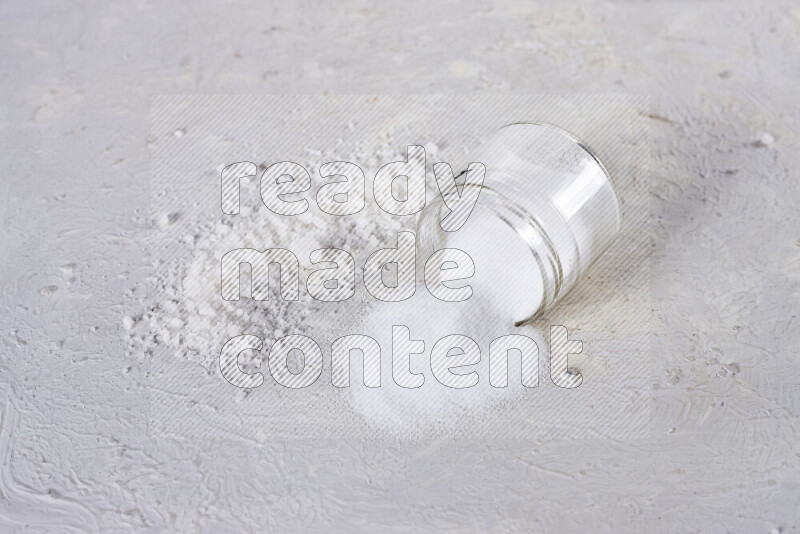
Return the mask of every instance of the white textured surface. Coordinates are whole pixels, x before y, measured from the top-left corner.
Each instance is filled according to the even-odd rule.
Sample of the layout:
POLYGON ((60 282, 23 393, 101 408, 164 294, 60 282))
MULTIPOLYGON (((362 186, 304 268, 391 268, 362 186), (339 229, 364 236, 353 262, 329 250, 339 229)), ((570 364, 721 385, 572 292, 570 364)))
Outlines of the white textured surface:
POLYGON ((581 3, 568 5, 396 3, 382 7, 365 2, 339 10, 310 3, 81 3, 12 1, 0 4, 0 130, 3 140, 0 240, 2 247, 0 494, 0 530, 8 532, 119 531, 211 532, 368 530, 734 532, 800 532, 800 364, 796 358, 800 334, 800 191, 797 126, 800 122, 800 8, 790 2, 581 3), (360 443, 274 443, 269 448, 153 440, 147 436, 147 380, 141 360, 125 357, 119 332, 132 298, 145 289, 140 241, 146 228, 149 99, 154 93, 325 93, 398 92, 645 93, 652 100, 655 315, 652 439, 632 444, 603 441, 374 448, 360 443))

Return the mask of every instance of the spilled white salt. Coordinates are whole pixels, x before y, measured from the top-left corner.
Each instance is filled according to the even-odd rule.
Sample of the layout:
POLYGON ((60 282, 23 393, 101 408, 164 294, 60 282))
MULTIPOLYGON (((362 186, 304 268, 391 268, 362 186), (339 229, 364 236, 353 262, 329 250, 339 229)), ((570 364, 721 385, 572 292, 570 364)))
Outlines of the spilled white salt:
MULTIPOLYGON (((128 354, 143 358, 151 356, 157 348, 165 348, 177 358, 198 363, 209 373, 217 373, 219 351, 224 341, 235 335, 252 334, 262 337, 265 346, 270 346, 279 338, 290 333, 307 333, 314 338, 314 331, 340 321, 339 314, 328 312, 301 290, 299 302, 288 302, 274 297, 261 302, 246 298, 231 302, 220 298, 219 260, 223 253, 235 248, 246 247, 258 249, 281 247, 292 250, 300 260, 302 281, 309 273, 308 253, 316 248, 331 247, 345 249, 354 256, 357 265, 362 265, 371 251, 391 246, 400 225, 372 202, 367 202, 364 210, 354 217, 334 217, 311 210, 302 216, 293 217, 277 216, 259 202, 248 204, 243 196, 239 216, 202 213, 190 230, 173 238, 184 245, 189 252, 177 263, 154 263, 153 297, 139 297, 142 308, 138 315, 122 320, 128 354)), ((382 163, 400 160, 403 154, 394 142, 384 141, 369 151, 359 149, 343 159, 364 162, 369 178, 382 163)), ((312 152, 317 155, 297 159, 306 169, 313 169, 321 162, 342 159, 342 154, 312 152)), ((152 220, 153 228, 169 236, 176 214, 156 213, 152 220)), ((193 219, 189 212, 184 218, 193 219)), ((245 295, 249 285, 245 282, 245 295)))
MULTIPOLYGON (((422 284, 412 299, 398 303, 383 303, 368 297, 362 305, 355 300, 324 307, 300 290, 300 302, 287 302, 277 298, 259 302, 246 298, 231 302, 220 298, 219 258, 225 251, 239 247, 262 249, 279 245, 290 249, 301 259, 301 281, 308 276, 308 253, 316 248, 335 247, 351 252, 360 267, 372 251, 394 245, 396 233, 407 221, 397 221, 369 202, 357 217, 328 217, 315 213, 305 217, 277 217, 258 204, 249 208, 243 205, 239 216, 207 219, 179 238, 191 252, 181 265, 157 266, 155 299, 140 314, 123 320, 129 351, 143 358, 153 354, 156 347, 166 347, 174 357, 199 364, 208 374, 218 374, 220 346, 231 337, 247 333, 261 337, 266 348, 287 334, 306 334, 321 343, 329 363, 330 353, 324 342, 324 332, 335 330, 341 335, 359 333, 372 336, 382 345, 382 388, 370 389, 357 379, 351 381, 349 396, 354 412, 371 426, 395 433, 424 432, 432 425, 445 430, 457 424, 462 414, 483 410, 497 401, 510 399, 522 386, 509 366, 509 389, 501 390, 489 386, 488 349, 491 340, 510 333, 524 333, 540 342, 540 336, 531 327, 514 327, 514 322, 532 315, 541 300, 541 282, 534 259, 515 231, 487 211, 477 207, 464 228, 454 234, 448 246, 459 248, 471 255, 477 271, 468 282, 475 290, 467 302, 447 303, 435 299, 422 284), (473 337, 481 349, 478 385, 467 389, 449 389, 436 382, 430 368, 430 351, 437 340, 452 333, 473 337), (412 357, 412 371, 425 373, 424 387, 412 390, 401 388, 392 382, 391 337, 393 323, 409 326, 412 338, 425 340, 425 354, 412 357)), ((373 164, 400 159, 394 147, 387 145, 371 156, 373 164)), ((155 227, 167 231, 172 227, 169 214, 162 214, 154 218, 155 227)), ((355 161, 365 159, 361 153, 350 158, 355 161)), ((360 271, 356 287, 363 287, 360 271)), ((263 361, 268 353, 267 349, 259 357, 263 361)))
POLYGON ((489 384, 489 344, 496 338, 510 334, 525 334, 540 343, 542 337, 530 326, 515 327, 510 310, 491 297, 487 298, 476 292, 469 301, 458 303, 444 302, 435 298, 420 283, 414 296, 406 301, 393 303, 377 302, 356 329, 375 338, 382 348, 381 388, 368 388, 358 378, 350 385, 350 397, 353 408, 369 424, 391 434, 410 436, 422 436, 434 429, 440 432, 452 430, 466 418, 474 417, 498 402, 507 401, 521 394, 523 389, 519 381, 519 369, 509 362, 509 387, 496 389, 489 384), (474 386, 462 389, 449 388, 439 383, 431 371, 430 360, 431 349, 438 340, 452 334, 464 335, 474 340, 481 349, 481 361, 476 365, 452 370, 455 374, 478 372, 478 383, 474 386), (424 353, 411 355, 410 367, 411 373, 422 373, 426 380, 421 387, 413 389, 399 387, 392 378, 392 325, 401 325, 409 327, 411 340, 424 340, 424 353))

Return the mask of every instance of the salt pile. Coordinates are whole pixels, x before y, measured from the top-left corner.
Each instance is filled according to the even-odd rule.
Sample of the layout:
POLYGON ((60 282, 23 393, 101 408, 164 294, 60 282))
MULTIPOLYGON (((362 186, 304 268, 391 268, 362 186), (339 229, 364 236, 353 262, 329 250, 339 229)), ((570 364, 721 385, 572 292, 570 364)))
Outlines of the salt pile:
MULTIPOLYGON (((261 370, 270 381, 266 359, 270 348, 279 338, 291 334, 308 335, 322 347, 326 367, 330 368, 330 343, 338 336, 358 333, 374 337, 382 348, 382 387, 377 389, 365 388, 362 377, 355 374, 348 392, 352 414, 374 428, 393 433, 424 433, 431 425, 443 430, 458 423, 460 415, 481 410, 496 402, 507 401, 522 389, 519 380, 519 362, 509 358, 509 388, 500 389, 489 386, 488 348, 491 341, 509 333, 528 335, 540 343, 541 336, 530 327, 515 328, 513 323, 541 301, 541 282, 524 246, 507 228, 499 228, 491 215, 477 210, 463 230, 454 234, 451 246, 468 251, 476 265, 476 275, 468 281, 475 293, 466 303, 444 303, 431 296, 423 283, 418 285, 415 295, 407 301, 387 303, 374 300, 364 290, 361 268, 370 252, 395 245, 398 230, 413 230, 414 220, 390 216, 369 202, 358 216, 338 217, 309 213, 295 217, 277 217, 262 206, 242 206, 240 214, 209 220, 208 213, 179 238, 187 253, 181 262, 156 264, 152 297, 140 314, 124 318, 123 327, 129 353, 144 359, 153 355, 157 348, 166 348, 171 357, 200 366, 199 372, 218 377, 221 346, 232 337, 248 333, 263 338, 264 351, 239 358, 243 372, 261 370), (356 297, 341 303, 319 303, 301 288, 299 301, 280 300, 275 283, 268 301, 255 301, 247 297, 231 302, 220 297, 220 256, 236 248, 262 249, 279 246, 289 248, 302 260, 314 249, 332 247, 350 251, 356 260, 356 297), (429 358, 434 342, 453 333, 473 338, 481 348, 481 362, 473 368, 481 376, 476 387, 457 390, 440 385, 431 373, 429 358), (392 381, 391 336, 393 325, 408 325, 412 338, 425 341, 425 353, 412 358, 412 371, 425 373, 425 384, 419 389, 403 389, 392 381)), ((169 233, 178 217, 169 214, 154 214, 157 229, 169 233)), ((383 152, 374 154, 372 164, 403 159, 386 143, 383 152)), ((301 280, 305 281, 312 269, 307 261, 301 261, 301 280)), ((322 396, 337 393, 329 383, 322 396)), ((241 294, 249 296, 250 288, 246 281, 241 294)), ((231 398, 241 393, 231 385, 231 398)), ((326 158, 314 152, 314 161, 326 158)), ((351 160, 364 159, 357 153, 351 160)), ((438 193, 429 190, 429 198, 438 193)), ((417 258, 418 265, 427 258, 417 258)))

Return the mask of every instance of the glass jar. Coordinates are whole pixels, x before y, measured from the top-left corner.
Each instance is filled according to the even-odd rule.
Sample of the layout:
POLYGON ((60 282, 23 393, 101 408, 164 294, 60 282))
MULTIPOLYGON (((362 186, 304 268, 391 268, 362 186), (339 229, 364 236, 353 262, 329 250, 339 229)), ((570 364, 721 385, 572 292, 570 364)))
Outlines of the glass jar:
POLYGON ((613 183, 605 167, 588 147, 574 136, 552 125, 537 123, 516 123, 501 128, 480 149, 472 161, 485 164, 485 178, 476 204, 466 223, 457 231, 445 232, 439 223, 449 212, 440 195, 422 211, 417 226, 419 254, 424 261, 435 249, 458 248, 469 254, 475 263, 475 275, 467 281, 474 289, 501 301, 517 325, 537 318, 572 289, 589 267, 608 247, 620 230, 621 220, 620 203, 613 183))

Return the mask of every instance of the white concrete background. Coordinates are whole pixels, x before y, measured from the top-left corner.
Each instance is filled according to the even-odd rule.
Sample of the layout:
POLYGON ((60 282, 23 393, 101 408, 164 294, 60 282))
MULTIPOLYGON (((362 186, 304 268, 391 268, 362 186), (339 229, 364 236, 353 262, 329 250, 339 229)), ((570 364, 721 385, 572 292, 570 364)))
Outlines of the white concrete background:
POLYGON ((797 126, 800 122, 800 6, 790 1, 537 3, 349 3, 341 7, 313 2, 32 2, 8 0, 0 4, 0 127, 2 133, 0 351, 0 532, 226 532, 307 531, 800 532, 800 365, 796 356, 800 336, 800 191, 797 126), (120 323, 135 296, 146 290, 140 244, 147 226, 149 100, 155 93, 423 93, 475 91, 533 93, 639 93, 652 98, 654 265, 653 437, 642 442, 545 442, 376 447, 357 442, 279 443, 258 447, 162 441, 148 437, 146 360, 124 356, 120 323))

